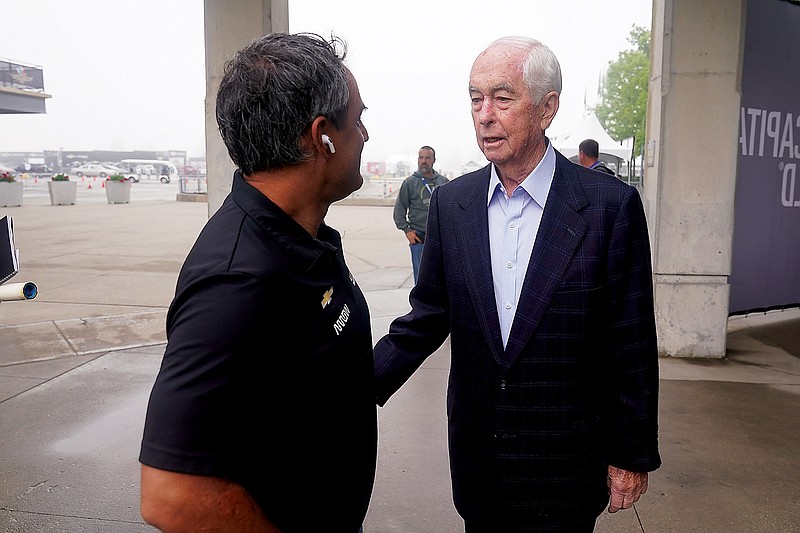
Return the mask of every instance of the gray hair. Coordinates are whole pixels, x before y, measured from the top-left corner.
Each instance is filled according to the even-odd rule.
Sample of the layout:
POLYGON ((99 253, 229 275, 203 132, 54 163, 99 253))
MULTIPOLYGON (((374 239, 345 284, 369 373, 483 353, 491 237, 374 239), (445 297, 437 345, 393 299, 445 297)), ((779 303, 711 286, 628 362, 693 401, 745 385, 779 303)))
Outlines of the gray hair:
POLYGON ((325 115, 337 129, 343 124, 349 100, 348 71, 344 64, 346 45, 341 39, 332 36, 330 40, 308 33, 292 34, 276 33, 260 37, 238 52, 225 66, 216 99, 216 118, 220 133, 232 160, 246 176, 254 172, 296 165, 311 157, 311 153, 302 149, 301 140, 316 117, 325 115))
POLYGON ((545 45, 536 39, 520 36, 509 36, 495 40, 489 47, 499 44, 511 46, 528 51, 523 63, 523 80, 535 104, 539 105, 547 93, 554 91, 560 94, 562 87, 562 76, 559 62, 553 52, 545 45))

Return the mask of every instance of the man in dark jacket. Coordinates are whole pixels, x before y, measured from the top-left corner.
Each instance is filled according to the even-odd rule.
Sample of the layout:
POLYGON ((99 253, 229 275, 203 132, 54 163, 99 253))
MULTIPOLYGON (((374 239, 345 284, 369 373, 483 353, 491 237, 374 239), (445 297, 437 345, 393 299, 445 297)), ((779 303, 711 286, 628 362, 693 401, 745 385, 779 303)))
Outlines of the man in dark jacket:
POLYGON ((593 139, 586 139, 580 143, 578 156, 580 164, 584 167, 603 172, 614 176, 617 175, 601 161, 599 159, 599 145, 597 141, 593 139))
POLYGON ((426 243, 418 284, 410 292, 411 313, 397 319, 375 347, 377 400, 381 406, 450 335, 451 363, 447 399, 450 461, 454 502, 468 533, 556 532, 589 533, 606 505, 611 513, 631 507, 647 489, 648 472, 660 467, 657 430, 658 367, 649 242, 643 207, 637 191, 617 178, 573 164, 555 150, 545 134, 558 109, 562 75, 556 58, 546 46, 530 38, 510 37, 493 42, 474 62, 469 83, 473 120, 478 143, 491 165, 437 188, 431 202, 426 243))

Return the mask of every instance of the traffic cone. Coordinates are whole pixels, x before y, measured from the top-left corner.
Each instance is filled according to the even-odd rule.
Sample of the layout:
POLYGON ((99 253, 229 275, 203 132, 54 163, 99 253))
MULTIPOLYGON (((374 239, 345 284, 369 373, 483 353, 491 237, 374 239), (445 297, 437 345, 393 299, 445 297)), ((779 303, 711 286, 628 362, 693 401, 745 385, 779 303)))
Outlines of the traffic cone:
POLYGON ((91 182, 88 186, 88 189, 92 189, 92 187, 91 182))
POLYGON ((104 188, 104 185, 105 181, 102 181, 101 184, 101 188, 104 188))

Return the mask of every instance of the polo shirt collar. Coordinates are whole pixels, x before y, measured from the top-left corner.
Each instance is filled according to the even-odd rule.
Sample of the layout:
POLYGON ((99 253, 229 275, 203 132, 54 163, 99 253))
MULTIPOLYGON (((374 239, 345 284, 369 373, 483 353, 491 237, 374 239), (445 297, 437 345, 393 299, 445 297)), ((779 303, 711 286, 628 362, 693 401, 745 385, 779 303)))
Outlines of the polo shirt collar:
POLYGON ((341 237, 337 231, 322 222, 318 230, 317 238, 312 237, 304 228, 267 197, 247 182, 242 176, 241 171, 237 169, 234 174, 231 193, 232 199, 242 210, 258 224, 261 229, 282 246, 293 259, 300 262, 306 270, 311 269, 317 261, 324 257, 337 254, 341 247, 341 237))

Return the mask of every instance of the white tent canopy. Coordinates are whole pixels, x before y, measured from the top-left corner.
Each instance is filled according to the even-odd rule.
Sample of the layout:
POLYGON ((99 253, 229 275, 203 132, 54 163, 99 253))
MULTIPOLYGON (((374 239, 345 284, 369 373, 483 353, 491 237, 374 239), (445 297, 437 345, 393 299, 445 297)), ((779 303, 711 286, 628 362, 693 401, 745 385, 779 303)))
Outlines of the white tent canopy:
POLYGON ((562 153, 565 157, 570 158, 578 154, 578 146, 584 140, 592 138, 598 142, 600 153, 605 153, 619 158, 626 161, 630 159, 631 151, 630 140, 626 140, 621 143, 613 140, 601 125, 594 111, 587 111, 578 127, 570 133, 564 136, 553 138, 553 144, 556 149, 562 153))

